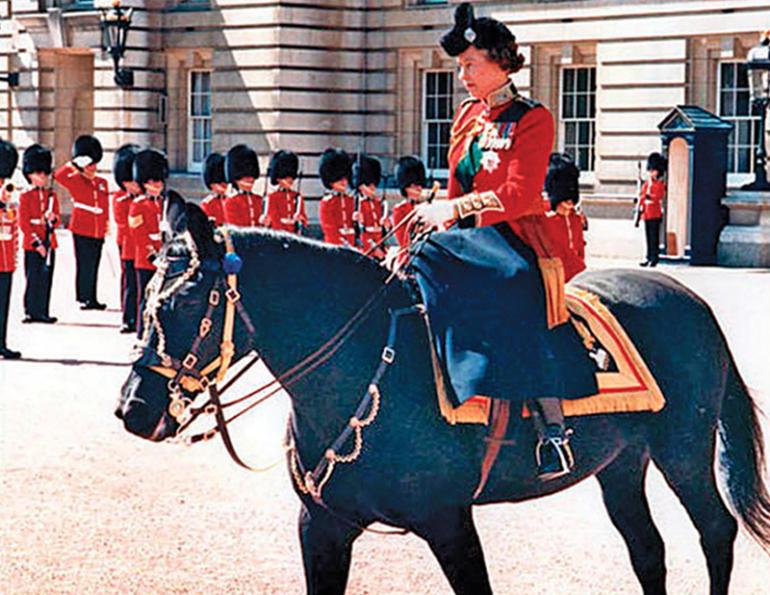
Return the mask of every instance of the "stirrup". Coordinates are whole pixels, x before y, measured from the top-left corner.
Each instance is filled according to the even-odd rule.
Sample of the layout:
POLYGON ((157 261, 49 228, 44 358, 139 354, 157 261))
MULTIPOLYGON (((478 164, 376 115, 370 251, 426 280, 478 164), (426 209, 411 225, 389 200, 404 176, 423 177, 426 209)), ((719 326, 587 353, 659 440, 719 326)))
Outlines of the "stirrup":
POLYGON ((536 449, 535 454, 538 471, 538 478, 545 481, 554 479, 569 474, 574 466, 574 457, 569 442, 569 437, 572 433, 572 429, 568 429, 556 435, 549 435, 539 440, 536 449), (542 453, 545 448, 549 448, 557 456, 544 465, 542 453))

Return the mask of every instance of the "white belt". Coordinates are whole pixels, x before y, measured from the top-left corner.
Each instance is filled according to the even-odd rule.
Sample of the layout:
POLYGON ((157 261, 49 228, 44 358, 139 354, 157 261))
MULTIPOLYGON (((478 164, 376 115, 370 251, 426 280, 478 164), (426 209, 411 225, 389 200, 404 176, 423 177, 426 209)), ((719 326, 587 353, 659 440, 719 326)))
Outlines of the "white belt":
POLYGON ((290 218, 281 218, 280 221, 281 223, 286 224, 290 224, 294 222, 294 219, 290 218))
POLYGON ((42 224, 42 220, 40 219, 30 219, 30 224, 37 225, 42 224))
POLYGON ((74 207, 82 209, 97 215, 104 213, 102 208, 84 204, 85 203, 74 202, 74 207))
POLYGON ((338 231, 343 234, 349 234, 354 233, 354 230, 351 228, 343 227, 338 231))
POLYGON ((372 227, 365 227, 365 231, 368 232, 379 232, 383 229, 382 228, 381 226, 376 226, 372 227))
POLYGON ((0 233, 0 241, 8 241, 12 240, 14 236, 12 234, 6 233, 0 233))
POLYGON ((162 237, 160 233, 156 233, 158 234, 149 234, 148 236, 150 240, 157 241, 161 241, 162 237))

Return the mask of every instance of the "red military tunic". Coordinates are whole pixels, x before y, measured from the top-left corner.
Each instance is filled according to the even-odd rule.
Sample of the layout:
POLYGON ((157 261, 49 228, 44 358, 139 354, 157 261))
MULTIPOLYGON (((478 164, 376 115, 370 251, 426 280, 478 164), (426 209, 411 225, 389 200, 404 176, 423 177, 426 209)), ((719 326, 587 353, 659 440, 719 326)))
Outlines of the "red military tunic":
POLYGON ((259 226, 263 208, 263 200, 261 196, 248 192, 241 191, 227 197, 224 201, 224 219, 225 223, 236 226, 245 227, 255 227, 259 226))
POLYGON ((296 224, 306 225, 308 220, 305 212, 304 199, 296 191, 281 188, 267 195, 265 211, 264 224, 269 228, 292 232, 296 231, 296 224))
POLYGON ((117 242, 122 260, 133 260, 133 254, 131 250, 126 250, 126 257, 124 257, 124 248, 127 241, 128 233, 128 219, 130 207, 134 197, 126 191, 121 189, 112 194, 112 212, 117 231, 117 242))
POLYGON ((109 195, 108 184, 106 180, 97 176, 91 180, 71 164, 65 164, 55 171, 54 178, 57 182, 67 189, 73 199, 73 209, 69 227, 73 234, 92 238, 103 239, 107 232, 109 204, 109 195))
POLYGON ((200 206, 209 219, 213 221, 216 226, 219 226, 225 223, 225 217, 224 208, 225 196, 215 193, 211 193, 201 202, 200 206))
POLYGON ((19 240, 19 217, 17 209, 12 205, 6 204, 5 208, 0 209, 0 273, 9 273, 15 271, 19 240))
MULTIPOLYGON (((34 251, 38 245, 44 245, 46 238, 46 220, 49 213, 54 215, 52 226, 54 228, 60 223, 60 205, 55 192, 51 189, 34 187, 21 194, 19 201, 19 225, 24 235, 23 244, 23 250, 34 251)), ((56 249, 58 244, 55 231, 51 228, 49 239, 51 249, 56 249)))
POLYGON ((546 217, 547 235, 553 242, 554 250, 561 258, 564 268, 566 282, 586 268, 585 259, 585 243, 583 229, 583 217, 573 210, 567 215, 562 215, 556 212, 548 213, 546 217))
POLYGON ((362 197, 359 206, 359 220, 361 227, 361 239, 364 252, 381 242, 383 237, 383 228, 382 224, 385 217, 385 208, 384 201, 378 197, 372 198, 362 197))
POLYGON ((324 236, 324 241, 334 245, 345 245, 355 247, 355 232, 353 224, 353 217, 356 203, 351 195, 332 192, 323 197, 319 206, 319 217, 324 236))
POLYGON ((666 190, 665 183, 659 179, 648 179, 643 185, 641 189, 639 198, 641 207, 641 219, 645 221, 662 219, 662 203, 666 190))
POLYGON ((157 198, 152 198, 142 195, 132 202, 129 212, 128 226, 129 230, 129 240, 134 245, 134 269, 155 270, 155 266, 149 258, 159 251, 162 243, 162 237, 160 232, 161 208, 161 200, 157 198))
POLYGON ((408 224, 398 227, 401 222, 414 211, 415 203, 410 200, 403 200, 393 207, 392 220, 393 229, 396 229, 395 234, 396 239, 400 247, 405 247, 409 245, 409 228, 408 224))

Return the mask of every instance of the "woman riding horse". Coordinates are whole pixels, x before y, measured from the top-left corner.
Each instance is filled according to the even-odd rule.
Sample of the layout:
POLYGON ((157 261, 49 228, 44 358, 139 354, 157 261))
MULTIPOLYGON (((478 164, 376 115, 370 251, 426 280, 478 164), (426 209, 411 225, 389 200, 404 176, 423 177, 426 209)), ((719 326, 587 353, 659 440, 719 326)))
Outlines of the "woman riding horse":
POLYGON ((472 7, 466 3, 456 9, 454 27, 439 41, 446 53, 458 60, 460 79, 471 96, 460 105, 452 127, 449 152, 448 199, 417 206, 417 221, 430 228, 442 229, 458 221, 459 229, 435 235, 417 248, 414 269, 430 314, 433 339, 455 401, 460 402, 479 394, 520 403, 530 401, 540 439, 536 451, 539 478, 550 479, 569 473, 574 463, 559 399, 584 397, 596 393, 595 370, 567 320, 563 294, 563 268, 547 231, 541 193, 555 133, 551 114, 543 105, 521 96, 509 77, 524 65, 514 35, 502 22, 489 18, 475 18, 472 7))

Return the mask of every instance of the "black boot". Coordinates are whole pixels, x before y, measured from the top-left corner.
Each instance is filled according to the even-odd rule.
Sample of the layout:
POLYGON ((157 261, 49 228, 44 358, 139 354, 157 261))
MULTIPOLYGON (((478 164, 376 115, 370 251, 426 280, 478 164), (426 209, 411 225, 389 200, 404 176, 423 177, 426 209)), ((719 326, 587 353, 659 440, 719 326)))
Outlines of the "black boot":
POLYGON ((553 424, 547 427, 537 445, 535 454, 538 468, 538 477, 542 480, 546 481, 569 474, 574 466, 574 458, 569 443, 569 432, 559 425, 553 424))
POLYGON ((21 353, 7 348, 3 346, 4 347, 0 347, 0 358, 11 360, 21 359, 21 353))

